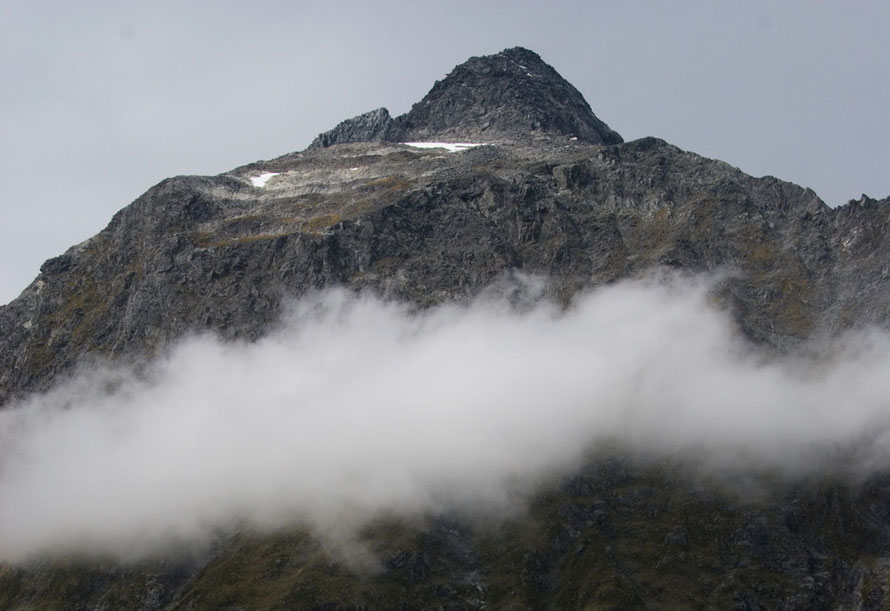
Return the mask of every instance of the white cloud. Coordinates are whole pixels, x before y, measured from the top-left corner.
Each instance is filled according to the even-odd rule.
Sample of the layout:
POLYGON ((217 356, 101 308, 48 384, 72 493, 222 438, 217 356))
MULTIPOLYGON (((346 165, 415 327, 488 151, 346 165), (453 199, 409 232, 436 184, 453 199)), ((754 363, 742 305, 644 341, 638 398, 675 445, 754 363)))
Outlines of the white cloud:
POLYGON ((727 315, 709 306, 706 282, 674 279, 668 282, 623 283, 582 296, 567 313, 548 303, 518 310, 490 297, 466 307, 452 305, 418 313, 405 306, 333 290, 297 303, 275 332, 254 343, 228 343, 209 335, 185 339, 139 377, 126 369, 95 369, 0 412, 0 560, 21 561, 43 552, 104 552, 126 559, 210 539, 218 529, 244 523, 261 529, 305 524, 331 545, 348 543, 356 528, 381 515, 409 516, 452 510, 510 512, 528 494, 572 470, 601 442, 649 457, 689 460, 704 469, 778 469, 793 476, 828 467, 854 473, 884 467, 890 445, 890 336, 881 332, 865 333, 827 345, 818 358, 770 359, 735 337, 727 315))

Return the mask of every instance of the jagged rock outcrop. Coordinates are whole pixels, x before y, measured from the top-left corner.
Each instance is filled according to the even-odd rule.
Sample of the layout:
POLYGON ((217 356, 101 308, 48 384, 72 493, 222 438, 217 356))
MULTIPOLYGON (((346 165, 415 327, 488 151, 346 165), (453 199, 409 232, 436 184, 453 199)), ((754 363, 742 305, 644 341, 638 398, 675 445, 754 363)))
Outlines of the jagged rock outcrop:
POLYGON ((323 148, 337 144, 342 144, 360 142, 371 142, 385 139, 393 121, 386 108, 380 108, 341 122, 333 129, 320 135, 309 145, 308 149, 323 148))
POLYGON ((333 129, 320 135, 309 147, 316 148, 346 143, 380 141, 400 142, 421 141, 458 141, 489 142, 501 140, 526 140, 542 136, 560 136, 592 144, 617 144, 623 141, 620 135, 596 117, 582 95, 534 52, 518 47, 490 56, 474 57, 457 67, 441 81, 437 81, 429 93, 406 114, 392 119, 386 109, 381 108, 344 121, 333 129))
MULTIPOLYGON (((117 214, 100 234, 45 263, 37 279, 0 312, 0 403, 49 386, 86 358, 145 359, 189 331, 212 330, 227 337, 260 337, 277 318, 283 299, 335 284, 425 305, 470 298, 511 270, 549 277, 549 295, 567 303, 576 292, 662 267, 699 272, 728 271, 714 297, 732 312, 741 333, 776 350, 793 350, 814 336, 860 325, 890 326, 890 200, 862 199, 831 210, 810 190, 771 177, 757 178, 650 137, 627 143, 595 117, 581 95, 532 52, 512 49, 460 65, 407 114, 393 120, 384 108, 342 123, 305 150, 210 177, 176 177, 162 181, 117 214), (415 140, 455 140, 491 143, 455 153, 400 145, 415 140), (261 187, 251 179, 273 173, 261 187)), ((675 477, 664 467, 634 464, 619 456, 598 459, 537 499, 529 515, 484 532, 443 516, 422 525, 389 525, 370 535, 372 546, 386 561, 379 576, 358 578, 330 565, 322 549, 302 531, 273 535, 233 534, 211 555, 182 562, 112 568, 52 559, 26 567, 0 567, 0 607, 138 608, 571 608, 664 606, 726 608, 879 608, 890 600, 885 583, 890 575, 890 497, 885 477, 848 487, 827 477, 746 500, 675 477)))
POLYGON ((417 141, 441 139, 481 141, 504 139, 521 139, 539 135, 562 136, 593 144, 617 144, 622 142, 621 136, 596 117, 582 95, 534 52, 516 47, 492 56, 474 57, 457 67, 444 79, 436 83, 427 95, 406 114, 395 120, 395 132, 402 141, 417 141))

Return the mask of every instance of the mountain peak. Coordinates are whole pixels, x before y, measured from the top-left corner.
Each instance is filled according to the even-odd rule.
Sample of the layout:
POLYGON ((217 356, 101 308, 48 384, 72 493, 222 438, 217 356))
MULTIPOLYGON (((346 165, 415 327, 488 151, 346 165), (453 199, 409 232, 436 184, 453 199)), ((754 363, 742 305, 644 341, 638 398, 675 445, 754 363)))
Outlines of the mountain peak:
POLYGON ((326 147, 332 144, 372 140, 401 141, 438 139, 445 140, 475 140, 520 139, 537 136, 563 136, 594 144, 615 144, 623 142, 621 136, 596 117, 580 92, 534 52, 521 47, 514 47, 489 56, 472 57, 452 70, 444 79, 437 81, 427 95, 406 114, 382 124, 378 121, 368 130, 369 113, 343 122, 314 141, 310 148, 326 147))

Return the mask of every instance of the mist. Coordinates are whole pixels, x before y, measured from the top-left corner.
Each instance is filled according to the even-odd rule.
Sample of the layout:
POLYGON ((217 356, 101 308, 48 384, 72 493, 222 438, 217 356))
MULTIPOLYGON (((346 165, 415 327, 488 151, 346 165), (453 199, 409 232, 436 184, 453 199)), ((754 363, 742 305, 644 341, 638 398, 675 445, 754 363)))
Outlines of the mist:
POLYGON ((483 516, 509 516, 521 511, 530 495, 568 475, 599 447, 617 447, 635 456, 686 463, 712 475, 769 470, 790 478, 828 470, 859 478, 886 468, 890 451, 890 334, 876 330, 861 331, 825 343, 803 356, 772 357, 739 337, 729 314, 712 305, 712 278, 673 278, 622 283, 578 296, 568 309, 540 299, 531 304, 489 295, 466 305, 448 305, 426 310, 334 289, 295 302, 273 331, 256 342, 229 342, 210 335, 188 336, 144 369, 93 365, 46 393, 34 395, 0 409, 0 561, 18 563, 46 554, 101 554, 128 561, 207 544, 227 529, 306 527, 332 550, 348 550, 362 528, 380 517, 410 518, 454 512, 483 516))

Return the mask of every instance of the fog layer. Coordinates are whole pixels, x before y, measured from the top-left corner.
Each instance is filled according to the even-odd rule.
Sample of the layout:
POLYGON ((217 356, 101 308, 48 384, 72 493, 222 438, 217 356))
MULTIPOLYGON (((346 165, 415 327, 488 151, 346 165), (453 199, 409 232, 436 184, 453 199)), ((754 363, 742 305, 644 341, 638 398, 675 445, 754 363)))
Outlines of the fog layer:
POLYGON ((525 496, 567 474, 602 443, 648 457, 687 460, 715 473, 773 468, 793 477, 817 469, 837 469, 860 474, 884 468, 890 453, 890 335, 875 331, 842 338, 807 358, 769 359, 736 337, 729 315, 710 306, 707 282, 675 279, 667 282, 628 282, 580 296, 567 311, 548 303, 518 309, 499 299, 481 299, 468 306, 446 306, 418 313, 405 306, 331 290, 297 303, 273 333, 254 343, 230 343, 209 335, 185 339, 139 375, 126 369, 95 368, 48 392, 0 410, 0 560, 18 562, 44 552, 100 552, 128 559, 207 541, 220 529, 239 525, 267 529, 306 525, 323 541, 344 543, 373 518, 457 511, 505 513, 520 507, 525 496))

